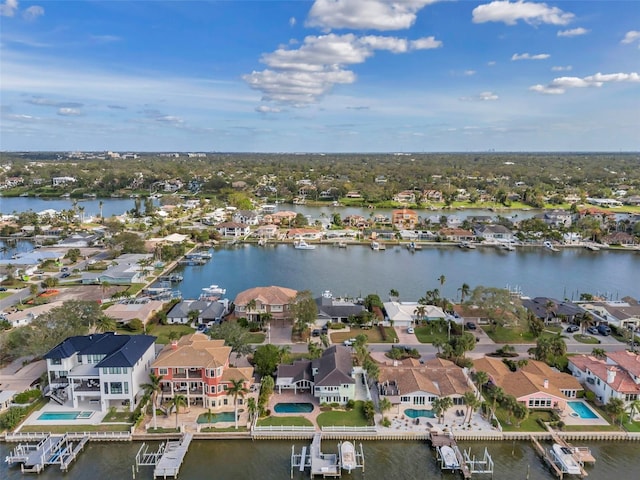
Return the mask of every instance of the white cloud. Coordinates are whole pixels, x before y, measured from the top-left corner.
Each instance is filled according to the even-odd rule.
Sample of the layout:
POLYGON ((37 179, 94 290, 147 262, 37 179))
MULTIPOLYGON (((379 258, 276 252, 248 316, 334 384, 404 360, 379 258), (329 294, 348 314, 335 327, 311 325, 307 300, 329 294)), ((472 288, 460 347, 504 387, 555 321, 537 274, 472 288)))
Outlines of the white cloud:
POLYGON ((296 25, 297 21, 295 17, 290 17, 289 21, 289 25, 290 27, 294 27, 296 25))
POLYGON ((281 112, 281 109, 276 107, 272 107, 265 105, 261 105, 255 108, 255 110, 260 113, 277 113, 281 112))
POLYGON ((486 65, 491 66, 495 66, 497 62, 495 61, 490 61, 486 63, 488 64, 486 65))
POLYGON ((556 7, 550 7, 544 3, 537 3, 521 1, 512 3, 508 1, 499 0, 476 7, 472 13, 473 23, 502 22, 508 25, 515 25, 520 20, 532 25, 545 24, 562 25, 566 25, 574 18, 574 14, 565 12, 556 7))
POLYGON ((63 116, 77 116, 81 115, 81 112, 79 108, 72 108, 64 107, 58 109, 57 114, 63 116))
POLYGON ((311 8, 306 24, 312 27, 318 27, 323 29, 344 28, 363 30, 370 29, 383 31, 392 30, 408 29, 414 24, 417 12, 427 5, 434 3, 438 0, 403 0, 399 1, 377 0, 316 0, 311 8))
POLYGON ((482 92, 476 96, 472 97, 460 97, 459 100, 464 101, 497 101, 499 98, 499 96, 493 92, 487 91, 483 92, 482 92))
POLYGON ((607 83, 618 83, 623 82, 640 83, 640 74, 634 72, 630 73, 621 73, 605 74, 599 73, 581 78, 579 77, 559 77, 554 79, 546 86, 539 84, 530 87, 530 91, 546 94, 564 94, 567 89, 574 88, 601 87, 607 83))
POLYGON ((474 70, 465 70, 463 73, 464 76, 472 76, 476 74, 477 72, 474 70))
POLYGON ((580 27, 577 28, 559 31, 557 32, 557 36, 560 37, 572 37, 584 35, 590 32, 590 31, 584 28, 580 27))
POLYGON ((638 45, 640 49, 640 31, 635 31, 633 30, 626 33, 621 43, 624 44, 630 44, 635 42, 638 41, 638 45))
POLYGON ((413 50, 439 48, 443 43, 431 37, 410 41, 402 38, 371 35, 359 37, 353 34, 338 35, 330 34, 319 36, 307 36, 301 46, 295 50, 282 47, 273 52, 264 54, 261 60, 268 68, 263 71, 256 71, 242 77, 251 87, 263 93, 263 100, 287 103, 298 106, 317 102, 320 97, 328 92, 337 84, 349 84, 355 82, 356 76, 352 71, 346 70, 344 66, 363 63, 374 54, 376 50, 383 50, 395 53, 403 53, 413 50))
POLYGON ((18 8, 18 0, 5 0, 5 2, 0 5, 0 16, 13 17, 15 13, 18 8))
POLYGON ((488 92, 481 92, 479 95, 479 99, 483 101, 495 101, 499 99, 498 95, 492 92, 486 91, 488 92))
POLYGON ((23 18, 24 18, 29 21, 30 21, 34 20, 40 16, 44 15, 44 8, 40 6, 32 6, 28 8, 23 12, 23 18))
POLYGON ((566 65, 568 66, 552 66, 551 69, 553 71, 570 71, 572 70, 572 66, 570 65, 566 65))
POLYGON ((532 55, 528 53, 525 53, 521 54, 514 54, 511 58, 512 61, 527 60, 544 60, 549 58, 551 56, 548 54, 538 54, 532 55))

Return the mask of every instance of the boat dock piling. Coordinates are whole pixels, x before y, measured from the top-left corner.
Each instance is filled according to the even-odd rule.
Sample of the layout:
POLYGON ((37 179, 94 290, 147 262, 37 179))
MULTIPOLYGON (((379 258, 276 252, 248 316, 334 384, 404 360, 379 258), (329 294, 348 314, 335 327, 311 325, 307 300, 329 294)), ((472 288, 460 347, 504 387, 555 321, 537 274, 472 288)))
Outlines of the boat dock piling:
MULTIPOLYGON (((547 451, 533 435, 531 439, 534 449, 542 459, 550 468, 553 474, 561 480, 567 472, 563 468, 562 464, 552 450, 547 451)), ((595 459, 591 454, 589 449, 577 449, 571 446, 562 439, 554 435, 553 438, 554 442, 567 447, 573 451, 573 456, 580 466, 581 473, 577 476, 584 478, 588 476, 588 474, 584 468, 585 461, 581 458, 586 458, 588 463, 595 463, 595 459), (583 457, 581 452, 586 450, 583 457)))
POLYGON ((446 465, 444 459, 442 452, 442 447, 450 447, 455 454, 457 461, 458 467, 454 469, 460 471, 464 479, 468 480, 472 478, 472 474, 489 474, 493 475, 494 463, 486 447, 481 461, 471 454, 471 450, 461 452, 453 435, 449 433, 441 433, 431 432, 429 438, 432 446, 436 451, 436 456, 442 470, 451 470, 451 466, 446 465))
MULTIPOLYGON (((295 453, 295 446, 292 446, 290 475, 293 479, 294 470, 297 469, 302 472, 308 468, 310 471, 310 477, 320 476, 323 478, 334 478, 341 477, 342 473, 343 461, 340 457, 340 453, 336 454, 329 454, 321 452, 321 433, 315 433, 310 447, 303 446, 300 454, 295 453)), ((360 451, 355 450, 355 468, 360 468, 364 471, 364 453, 360 444, 360 451)), ((338 447, 338 452, 341 452, 341 443, 338 447)))
POLYGON ((67 434, 61 435, 53 435, 49 434, 37 444, 18 444, 11 455, 9 455, 5 458, 5 462, 9 464, 16 463, 21 463, 21 469, 22 473, 39 473, 48 465, 60 465, 61 471, 67 471, 71 463, 75 460, 86 444, 89 439, 89 436, 82 437, 78 443, 74 445, 70 438, 67 434))
POLYGON ((187 452, 193 437, 192 433, 185 433, 181 439, 176 441, 170 441, 160 444, 157 451, 153 452, 149 452, 149 446, 144 442, 135 456, 135 468, 133 472, 133 478, 135 478, 135 474, 139 469, 140 466, 154 466, 153 479, 160 477, 164 479, 168 477, 177 478, 179 471, 187 452))

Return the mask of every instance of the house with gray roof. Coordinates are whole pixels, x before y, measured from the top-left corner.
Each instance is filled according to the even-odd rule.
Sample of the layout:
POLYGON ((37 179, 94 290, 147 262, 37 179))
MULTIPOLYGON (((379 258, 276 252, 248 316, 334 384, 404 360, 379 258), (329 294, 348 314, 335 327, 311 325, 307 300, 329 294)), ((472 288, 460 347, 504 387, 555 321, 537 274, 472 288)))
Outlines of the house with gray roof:
POLYGON ((572 302, 562 301, 548 297, 535 297, 534 299, 526 298, 522 299, 522 305, 529 310, 539 318, 547 322, 564 319, 568 322, 573 322, 576 316, 580 315, 585 311, 580 307, 572 302))
POLYGON ((49 383, 49 390, 45 392, 51 399, 69 408, 85 410, 95 410, 96 405, 104 413, 111 407, 120 407, 128 404, 132 409, 143 396, 142 384, 148 383, 149 366, 155 357, 155 337, 147 335, 118 335, 113 332, 69 337, 44 355, 47 365, 47 372, 49 383))
POLYGON ((513 232, 506 227, 502 225, 497 224, 483 225, 478 226, 475 230, 475 234, 479 237, 481 237, 490 242, 506 243, 510 243, 514 241, 514 236, 513 232))
POLYGON ((279 393, 283 390, 305 391, 310 390, 320 403, 332 403, 345 404, 350 400, 355 400, 356 392, 356 375, 353 365, 350 348, 340 345, 333 345, 324 351, 321 357, 310 361, 298 361, 291 365, 279 365, 277 373, 276 387, 279 393))
POLYGON ((346 299, 334 298, 330 291, 325 291, 322 296, 315 299, 318 310, 318 314, 316 323, 320 325, 331 323, 347 322, 350 317, 359 315, 366 309, 362 304, 358 304, 346 299))
POLYGON ((196 322, 198 324, 220 323, 224 315, 228 313, 228 299, 218 301, 192 300, 184 300, 176 304, 167 314, 167 323, 172 324, 190 324, 189 311, 198 311, 198 316, 196 322))

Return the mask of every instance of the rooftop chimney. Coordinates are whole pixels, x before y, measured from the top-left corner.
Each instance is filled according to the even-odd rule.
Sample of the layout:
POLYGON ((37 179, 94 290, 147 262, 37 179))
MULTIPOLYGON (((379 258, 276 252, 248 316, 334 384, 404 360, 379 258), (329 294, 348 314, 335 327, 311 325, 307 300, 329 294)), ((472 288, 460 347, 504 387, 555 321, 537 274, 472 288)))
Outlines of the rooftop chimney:
POLYGON ((543 383, 543 387, 544 389, 548 389, 549 385, 549 381, 548 379, 544 379, 543 383))
POLYGON ((610 384, 614 382, 616 375, 616 368, 614 367, 609 367, 611 368, 607 369, 607 383, 610 384))
POLYGON ((171 347, 173 350, 177 350, 178 344, 177 340, 173 340, 171 343, 171 347))

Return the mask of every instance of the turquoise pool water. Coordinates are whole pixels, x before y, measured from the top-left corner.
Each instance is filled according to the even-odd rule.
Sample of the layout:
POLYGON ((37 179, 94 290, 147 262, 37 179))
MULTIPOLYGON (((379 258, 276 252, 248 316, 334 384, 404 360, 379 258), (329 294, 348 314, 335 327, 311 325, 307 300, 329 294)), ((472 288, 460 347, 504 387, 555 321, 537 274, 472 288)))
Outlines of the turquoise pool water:
POLYGON ((582 402, 576 401, 569 401, 568 404, 575 413, 577 413, 580 418, 585 419, 595 419, 599 417, 586 405, 582 402))
POLYGON ((277 413, 309 413, 313 411, 314 406, 310 403, 277 403, 274 407, 274 411, 277 413))
POLYGON ((41 414, 38 418, 38 420, 73 420, 90 418, 94 412, 85 411, 80 412, 46 412, 41 414))
POLYGON ((435 418, 435 414, 433 410, 419 409, 407 409, 403 412, 410 418, 415 418, 422 417, 435 418))
POLYGON ((207 413, 200 414, 198 417, 197 423, 202 424, 222 422, 234 422, 235 420, 234 412, 223 412, 217 413, 212 415, 210 420, 207 413))

